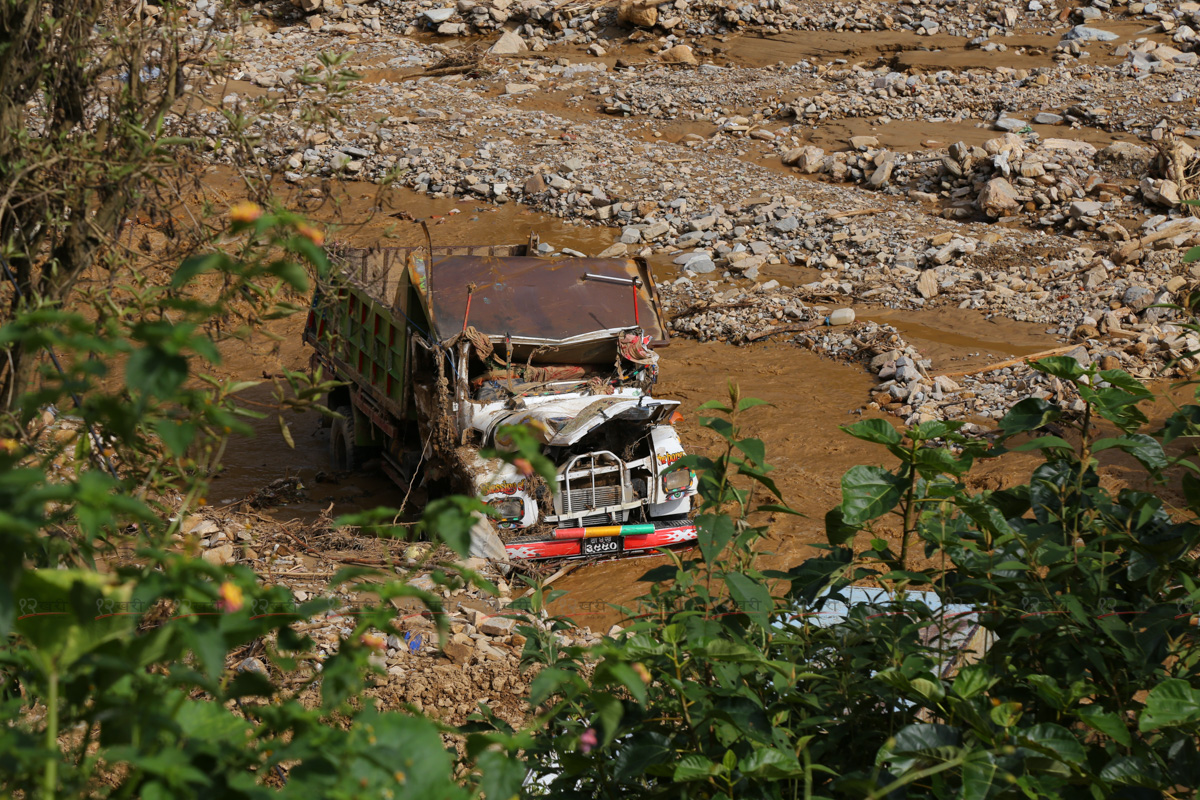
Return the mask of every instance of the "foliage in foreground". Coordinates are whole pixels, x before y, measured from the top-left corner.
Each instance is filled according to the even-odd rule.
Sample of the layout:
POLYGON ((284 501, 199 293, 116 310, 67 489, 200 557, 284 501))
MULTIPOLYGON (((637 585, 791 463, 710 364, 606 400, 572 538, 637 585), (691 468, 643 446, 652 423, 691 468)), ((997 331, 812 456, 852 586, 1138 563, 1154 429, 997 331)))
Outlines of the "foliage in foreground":
MULTIPOLYGON (((680 462, 700 474, 699 552, 653 571, 658 583, 630 614, 627 630, 590 650, 561 646, 554 633, 574 624, 543 611, 555 595, 538 590, 523 607, 550 624, 524 626, 526 665, 538 665, 527 726, 514 731, 484 708, 466 728, 452 729, 408 709, 378 710, 360 702, 375 630, 387 629, 392 611, 365 612, 318 673, 311 643, 290 627, 330 608, 325 599, 294 606, 281 588, 267 589, 244 567, 220 568, 170 548, 177 494, 185 511, 203 492, 205 471, 219 460, 221 438, 240 425, 234 387, 188 380, 217 354, 202 322, 221 307, 189 295, 190 284, 215 273, 228 296, 250 292, 285 313, 278 282, 303 289, 303 261, 320 272, 326 263, 302 223, 285 214, 252 215, 233 230, 285 259, 206 257, 188 261, 172 286, 144 290, 161 317, 97 327, 59 309, 29 306, 0 330, 0 339, 69 353, 65 375, 47 368, 38 391, 5 420, 0 460, 0 603, 2 711, 13 723, 0 729, 0 788, 28 796, 323 797, 857 797, 1162 797, 1200 782, 1195 609, 1200 467, 1175 453, 1200 422, 1200 406, 1184 406, 1155 434, 1144 434, 1146 389, 1122 371, 1084 370, 1071 358, 1046 359, 1036 366, 1076 388, 1087 410, 1071 417, 1044 400, 1024 400, 1005 417, 996 444, 962 437, 956 423, 928 422, 902 433, 883 420, 863 420, 845 430, 888 450, 897 467, 855 466, 842 478, 843 502, 827 516, 825 553, 785 572, 757 567, 770 516, 791 513, 778 496, 762 441, 741 435, 741 418, 760 402, 736 395, 703 423, 724 440, 721 453, 680 462), (1008 450, 1036 450, 1042 460, 1024 485, 972 494, 963 481, 973 463, 1008 450), (256 671, 227 667, 230 653, 265 640, 273 674, 308 675, 322 702, 308 709, 256 671), (1116 451, 1154 480, 1177 486, 1182 508, 1134 487, 1113 493, 1101 483, 1096 454, 1116 451), (35 436, 40 405, 69 402, 75 393, 86 434, 49 451, 35 436), (136 562, 103 573, 94 568, 124 542, 138 545, 136 562), (888 592, 834 614, 852 584, 885 587, 888 592), (933 635, 978 627, 971 655, 933 635), (125 356, 124 383, 107 380, 112 355, 125 356), (288 612, 255 615, 264 602, 288 612)), ((461 554, 468 544, 470 502, 432 503, 424 527, 461 554)), ((383 599, 411 595, 436 610, 440 599, 390 576, 372 588, 383 599)), ((329 384, 290 375, 299 403, 312 405, 329 384)), ((447 586, 485 582, 467 570, 441 564, 434 577, 447 586)), ((386 535, 390 512, 351 520, 386 535)), ((509 458, 539 459, 531 444, 509 458)), ((335 585, 361 577, 356 569, 335 577, 335 585)))
POLYGON ((898 467, 853 467, 842 480, 843 502, 827 516, 827 552, 784 573, 754 567, 767 526, 747 521, 756 488, 771 496, 761 511, 780 513, 760 440, 741 438, 737 420, 754 402, 736 397, 706 424, 723 438, 726 452, 716 459, 688 458, 703 473, 700 557, 658 570, 659 585, 630 612, 633 624, 593 652, 563 652, 528 628, 527 658, 550 665, 533 684, 532 704, 553 704, 556 712, 527 755, 540 794, 549 797, 791 798, 796 797, 1166 797, 1200 784, 1200 715, 1195 628, 1200 491, 1195 462, 1167 455, 1163 447, 1194 433, 1200 407, 1187 405, 1153 436, 1140 432, 1147 420, 1137 406, 1151 394, 1125 372, 1084 370, 1071 358, 1051 358, 1035 367, 1075 386, 1088 409, 1072 419, 1045 400, 1025 399, 1003 419, 995 446, 961 436, 958 422, 924 422, 903 434, 881 419, 847 426, 847 433, 887 448, 898 467), (962 479, 975 460, 1000 455, 1009 447, 1044 456, 1027 483, 1003 490, 969 493, 962 479), (1180 480, 1185 507, 1171 509, 1160 496, 1131 487, 1112 493, 1102 483, 1095 454, 1119 451, 1158 481, 1180 480), (854 583, 888 587, 892 600, 880 593, 838 615, 831 606, 854 583), (978 624, 970 652, 937 638, 978 624), (877 533, 890 519, 901 530, 898 553, 877 533), (1027 438, 1052 424, 1075 430, 1071 442, 1055 434, 1027 438), (582 677, 584 659, 599 658, 590 682, 582 677))

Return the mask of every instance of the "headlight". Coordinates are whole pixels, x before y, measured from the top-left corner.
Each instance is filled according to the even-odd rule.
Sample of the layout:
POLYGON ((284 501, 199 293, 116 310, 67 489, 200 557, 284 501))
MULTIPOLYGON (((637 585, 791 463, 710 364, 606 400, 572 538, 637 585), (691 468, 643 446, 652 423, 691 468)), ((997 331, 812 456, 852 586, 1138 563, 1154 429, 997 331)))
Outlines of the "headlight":
POLYGON ((663 476, 662 483, 664 491, 669 493, 687 489, 691 483, 691 471, 687 469, 679 469, 668 473, 663 476))
POLYGON ((498 515, 501 519, 511 519, 524 517, 524 509, 523 502, 519 500, 507 500, 495 504, 493 507, 498 515))

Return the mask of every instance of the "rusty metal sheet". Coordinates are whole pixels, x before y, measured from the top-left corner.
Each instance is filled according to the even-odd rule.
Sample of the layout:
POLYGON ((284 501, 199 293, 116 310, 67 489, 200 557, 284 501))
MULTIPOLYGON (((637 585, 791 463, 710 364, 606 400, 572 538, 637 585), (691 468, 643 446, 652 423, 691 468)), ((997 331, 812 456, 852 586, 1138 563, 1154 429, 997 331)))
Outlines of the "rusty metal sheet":
POLYGON ((437 256, 436 252, 429 279, 437 339, 446 340, 461 331, 466 311, 468 283, 476 284, 468 323, 487 336, 501 337, 508 335, 558 341, 602 330, 635 326, 633 287, 584 279, 586 273, 618 278, 641 277, 642 285, 637 292, 637 313, 642 327, 655 343, 666 343, 668 336, 651 277, 644 261, 567 257, 553 258, 470 256, 437 256))

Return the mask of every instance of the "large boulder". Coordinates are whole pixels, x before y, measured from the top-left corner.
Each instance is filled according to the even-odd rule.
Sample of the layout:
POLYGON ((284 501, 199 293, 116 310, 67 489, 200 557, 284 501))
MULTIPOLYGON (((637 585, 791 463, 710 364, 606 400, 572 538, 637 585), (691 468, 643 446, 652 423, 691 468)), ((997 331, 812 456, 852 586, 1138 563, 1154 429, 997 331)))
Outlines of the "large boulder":
POLYGON ((528 50, 528 46, 524 40, 516 31, 506 30, 495 44, 490 48, 489 52, 495 55, 515 55, 528 50))
POLYGON ((653 27, 658 21, 658 3, 653 0, 620 0, 618 7, 618 22, 623 25, 634 27, 653 27))
POLYGON ((785 153, 782 160, 785 165, 795 167, 805 174, 813 174, 821 171, 826 153, 822 148, 811 145, 807 145, 789 150, 785 153))
POLYGON ((1096 156, 1097 165, 1108 167, 1115 175, 1122 177, 1143 177, 1148 171, 1157 153, 1151 148, 1128 142, 1115 142, 1102 149, 1096 156))
POLYGON ((1004 178, 993 178, 987 182, 980 194, 978 200, 978 204, 981 210, 990 217, 995 218, 1008 215, 1016 212, 1020 205, 1019 195, 1013 186, 1004 178))
POLYGON ((697 65, 699 62, 692 50, 690 46, 681 44, 673 47, 665 51, 660 55, 660 59, 665 63, 676 64, 697 65))

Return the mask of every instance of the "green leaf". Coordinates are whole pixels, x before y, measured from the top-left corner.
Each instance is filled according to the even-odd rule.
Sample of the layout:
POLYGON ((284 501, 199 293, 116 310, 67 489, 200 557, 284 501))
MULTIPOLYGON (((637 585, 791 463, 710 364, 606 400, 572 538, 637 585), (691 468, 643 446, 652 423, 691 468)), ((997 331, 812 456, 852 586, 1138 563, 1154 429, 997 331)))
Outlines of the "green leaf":
POLYGON ((231 260, 225 253, 215 252, 190 257, 182 261, 172 276, 171 289, 178 289, 202 273, 215 270, 228 268, 231 260))
POLYGON ((757 747, 749 755, 741 759, 738 765, 739 769, 744 775, 766 781, 782 780, 803 775, 804 770, 794 754, 774 748, 764 747, 757 747))
POLYGON ((154 422, 153 427, 173 456, 180 457, 184 456, 194 441, 198 430, 196 424, 183 420, 159 419, 154 422))
POLYGON ((765 445, 760 439, 750 438, 735 441, 735 446, 745 454, 756 465, 761 467, 766 464, 765 445))
POLYGON ((1129 729, 1126 724, 1119 715, 1113 712, 1105 712, 1100 706, 1081 706, 1076 712, 1077 717, 1088 726, 1112 739, 1121 745, 1127 747, 1131 745, 1132 739, 1129 729))
POLYGON ((848 426, 841 426, 841 430, 861 440, 886 445, 898 445, 903 438, 900 432, 889 422, 883 419, 865 419, 848 426))
POLYGON ((188 373, 188 361, 184 356, 168 353, 156 346, 147 346, 134 351, 127 361, 125 367, 126 385, 132 390, 163 399, 173 397, 176 391, 183 385, 188 373))
POLYGON ((740 412, 759 406, 769 406, 771 404, 763 400, 755 398, 743 398, 738 402, 737 411, 740 412))
POLYGON ((507 754, 496 750, 487 750, 478 756, 477 763, 480 773, 480 787, 484 797, 505 800, 520 797, 522 784, 526 777, 526 767, 522 760, 511 757, 507 754))
POLYGON ((1178 678, 1165 680, 1150 691, 1138 723, 1139 731, 1145 732, 1165 728, 1187 726, 1200 722, 1200 689, 1193 688, 1187 681, 1178 678))
MULTIPOLYGON (((998 427, 1005 436, 1010 436, 1020 433, 1025 433, 1038 429, 1047 423, 1058 419, 1061 415, 1061 411, 1043 399, 1030 397, 1016 403, 1001 420, 998 427)), ((1078 368, 1078 363, 1071 359, 1066 359, 1073 364, 1078 368)))
POLYGON ((14 627, 32 647, 38 649, 54 670, 61 670, 104 642, 126 635, 134 628, 135 616, 117 613, 132 596, 132 584, 114 584, 111 576, 84 570, 52 569, 28 569, 22 575, 14 593, 17 603, 17 618, 14 627))
POLYGON ((675 768, 672 780, 677 783, 700 781, 705 781, 711 776, 718 774, 722 768, 704 756, 696 754, 690 754, 680 759, 675 768))
POLYGON ((285 282, 294 290, 301 293, 308 291, 309 285, 306 271, 302 265, 293 261, 280 261, 273 265, 271 272, 285 282))
POLYGON ((1035 369, 1066 381, 1074 382, 1084 374, 1084 370, 1077 360, 1069 356, 1051 356, 1029 363, 1035 369))
POLYGON ((1017 732, 1017 736, 1023 745, 1032 749, 1050 754, 1060 761, 1070 764, 1081 764, 1086 758, 1084 748, 1070 731, 1056 724, 1042 723, 1017 732))
POLYGON ((768 626, 770 614, 774 609, 774 604, 768 588, 749 576, 739 573, 726 573, 724 579, 732 597, 736 603, 740 611, 755 620, 763 627, 768 626))
POLYGON ((697 541, 706 562, 710 564, 714 563, 736 533, 733 519, 727 514, 712 514, 707 513, 698 515, 694 520, 697 527, 697 541))
POLYGON ((846 524, 842 510, 840 506, 831 509, 826 513, 825 522, 827 541, 834 546, 842 546, 852 541, 860 529, 859 526, 846 524))
POLYGON ((843 500, 841 506, 844 523, 848 525, 861 525, 886 513, 896 506, 900 501, 906 482, 901 478, 880 467, 864 466, 856 466, 846 472, 841 481, 843 500))
POLYGON ((1147 470, 1155 474, 1159 473, 1168 466, 1168 460, 1161 444, 1154 438, 1145 434, 1129 434, 1123 437, 1108 437, 1096 440, 1092 447, 1093 452, 1099 452, 1108 449, 1118 449, 1129 454, 1139 461, 1147 470))
POLYGON ((964 699, 970 699, 982 694, 992 687, 1000 678, 989 674, 988 670, 978 664, 971 664, 961 669, 954 679, 952 687, 955 694, 964 699))

